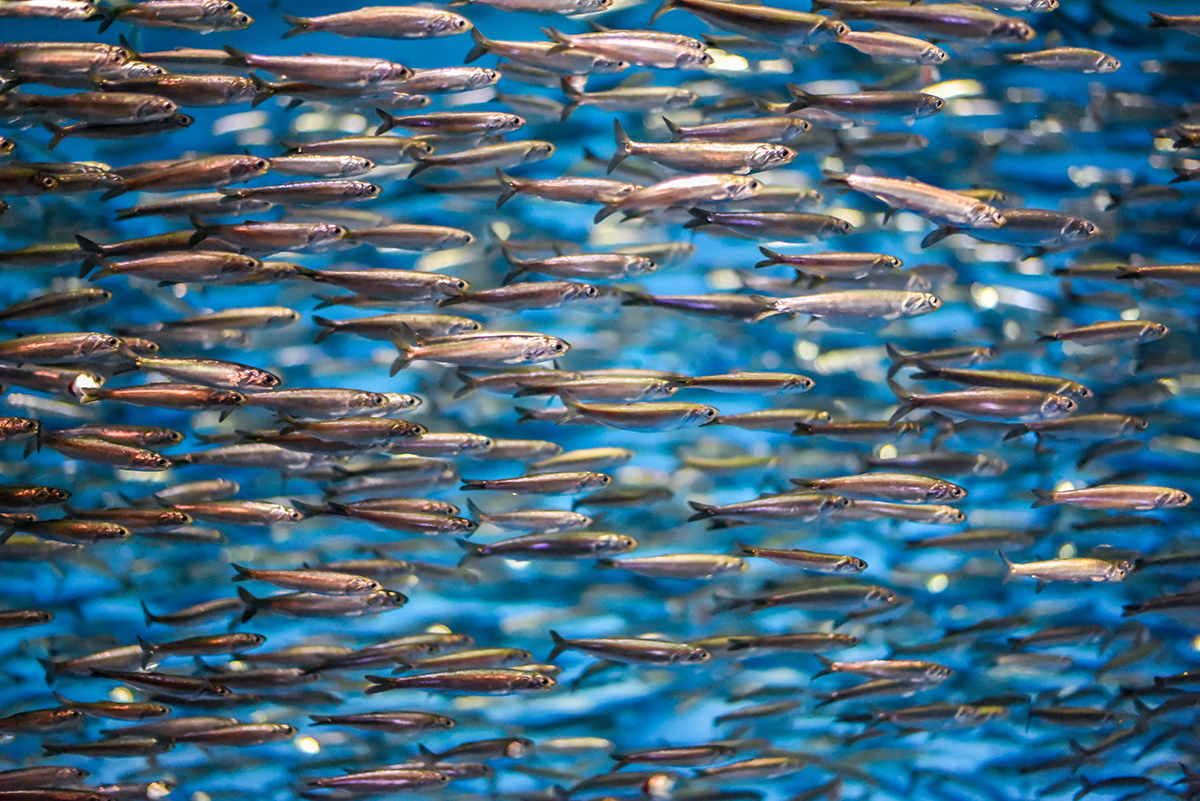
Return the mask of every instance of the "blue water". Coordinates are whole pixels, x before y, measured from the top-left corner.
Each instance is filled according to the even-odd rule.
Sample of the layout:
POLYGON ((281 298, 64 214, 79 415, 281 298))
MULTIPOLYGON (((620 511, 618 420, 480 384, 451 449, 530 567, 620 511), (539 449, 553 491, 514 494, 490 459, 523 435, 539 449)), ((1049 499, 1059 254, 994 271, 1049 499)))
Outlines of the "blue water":
MULTIPOLYGON (((687 520, 689 500, 723 504, 788 489, 788 478, 860 473, 871 447, 722 426, 647 435, 588 426, 516 425, 516 408, 545 404, 475 393, 453 401, 454 370, 423 361, 389 378, 395 347, 342 333, 314 346, 312 285, 162 287, 110 277, 113 302, 73 317, 5 325, 10 333, 108 329, 240 306, 285 305, 303 313, 296 326, 252 334, 248 349, 164 345, 163 354, 233 359, 273 370, 291 387, 324 386, 415 393, 426 401, 410 418, 432 430, 551 440, 566 449, 621 445, 637 452, 631 464, 612 471, 620 484, 666 486, 672 500, 599 510, 597 527, 636 536, 639 555, 732 552, 734 541, 859 555, 870 567, 853 581, 888 586, 913 602, 875 620, 784 608, 716 613, 711 595, 746 597, 805 576, 759 559, 742 575, 710 581, 649 580, 578 561, 480 561, 475 582, 421 578, 388 583, 411 598, 403 609, 372 618, 292 620, 263 614, 242 629, 266 634, 269 651, 301 644, 363 645, 441 626, 470 634, 481 647, 516 646, 546 657, 552 628, 570 637, 650 636, 686 641, 727 634, 836 630, 863 638, 862 646, 828 655, 843 660, 882 658, 988 619, 1024 613, 1026 621, 942 645, 923 657, 955 668, 953 678, 911 696, 818 704, 821 694, 855 683, 848 677, 809 678, 821 667, 812 655, 783 653, 690 666, 617 668, 570 687, 591 660, 570 651, 556 661, 565 670, 550 693, 479 700, 408 691, 366 697, 362 671, 334 674, 301 688, 331 691, 342 703, 259 703, 214 713, 299 726, 293 742, 246 748, 180 746, 155 760, 63 757, 53 761, 87 768, 90 784, 170 778, 175 798, 296 797, 303 777, 404 761, 421 741, 435 751, 473 740, 519 734, 536 742, 531 757, 495 761, 496 781, 471 780, 463 792, 540 793, 610 769, 604 748, 570 756, 536 745, 560 737, 605 737, 618 750, 744 738, 742 758, 773 750, 811 754, 811 767, 782 778, 682 782, 675 792, 736 787, 786 799, 842 775, 844 798, 1035 798, 1067 798, 1081 787, 1070 765, 1023 774, 1015 769, 1093 746, 1109 734, 1025 723, 1028 706, 1110 706, 1134 727, 1138 712, 1122 688, 1151 688, 1142 698, 1153 709, 1173 693, 1153 689, 1153 679, 1192 668, 1200 645, 1193 624, 1158 614, 1122 619, 1122 605, 1190 588, 1195 564, 1138 572, 1116 585, 1001 583, 1002 564, 994 552, 906 551, 904 541, 967 528, 900 523, 813 522, 712 531, 687 520), (1008 719, 904 733, 884 723, 881 736, 858 739, 864 725, 836 718, 931 702, 966 703, 1002 695, 1008 719), (430 710, 459 720, 457 729, 412 738, 310 726, 306 716, 390 709, 430 710), (1106 626, 1112 642, 1030 650, 1068 656, 1071 665, 1015 671, 995 665, 1010 637, 1080 623, 1106 626), (713 722, 754 690, 802 703, 796 712, 737 725, 713 722), (771 466, 715 475, 681 465, 682 452, 774 454, 771 466), (1130 665, 1099 672, 1106 661, 1147 641, 1160 647, 1130 665)), ((928 136, 930 146, 914 155, 854 160, 802 145, 792 165, 758 176, 771 183, 817 186, 822 170, 861 167, 951 188, 994 187, 1019 196, 1021 207, 1061 210, 1096 222, 1105 233, 1092 247, 1025 260, 1022 250, 957 237, 923 251, 930 224, 906 213, 883 226, 878 203, 826 187, 819 211, 852 220, 855 233, 825 242, 780 247, 788 252, 879 251, 903 258, 907 269, 943 263, 939 312, 883 328, 774 318, 755 324, 690 317, 665 309, 622 307, 614 296, 546 312, 469 314, 493 330, 537 331, 572 343, 561 368, 637 367, 700 375, 752 369, 803 373, 817 382, 808 394, 773 398, 680 391, 675 399, 714 404, 726 415, 783 405, 827 410, 837 420, 886 420, 896 402, 885 381, 887 342, 908 352, 968 343, 998 348, 991 367, 1074 377, 1098 394, 1086 409, 1135 412, 1151 423, 1138 449, 1075 467, 1085 445, 1055 442, 1052 453, 1035 454, 1032 439, 1000 441, 1006 425, 961 430, 943 447, 1003 457, 1010 468, 1000 476, 946 475, 971 491, 962 508, 971 527, 1007 526, 1045 530, 1034 545, 1008 554, 1015 562, 1087 553, 1102 547, 1149 555, 1194 547, 1193 511, 1143 514, 1158 525, 1078 532, 1070 524, 1099 517, 1056 507, 1032 510, 1030 489, 1100 483, 1109 475, 1196 493, 1196 294, 1179 284, 1074 280, 1073 292, 1121 294, 1070 302, 1051 270, 1085 262, 1194 262, 1200 226, 1193 183, 1168 204, 1107 207, 1113 196, 1172 178, 1171 164, 1198 165, 1151 135, 1197 103, 1196 38, 1148 29, 1142 4, 1064 1, 1064 9, 1026 17, 1040 35, 1030 47, 942 43, 952 60, 908 79, 905 88, 964 81, 942 115, 877 128, 928 136), (1036 331, 1133 315, 1169 325, 1170 336, 1149 346, 1078 349, 1033 344, 1036 331), (1123 63, 1113 75, 1069 75, 998 63, 997 54, 1038 46, 1050 37, 1111 53, 1123 63), (1121 393, 1167 380, 1171 397, 1151 403, 1121 393)), ((350 557, 375 545, 398 557, 452 567, 462 552, 449 538, 404 536, 335 516, 272 529, 222 526, 228 544, 204 547, 134 538, 51 563, 16 561, 0 547, 3 606, 49 608, 52 624, 0 633, 0 714, 54 705, 36 659, 224 630, 224 619, 185 632, 144 625, 139 600, 158 613, 234 593, 229 562, 277 567, 350 557)), ((649 295, 732 291, 758 258, 757 242, 685 231, 682 214, 660 222, 590 223, 596 209, 517 197, 496 211, 493 196, 423 193, 395 173, 378 178, 385 196, 357 207, 393 220, 459 226, 478 237, 470 251, 423 255, 361 248, 343 253, 278 257, 318 268, 341 264, 442 271, 491 288, 507 271, 494 246, 498 239, 562 241, 589 251, 645 242, 691 241, 697 249, 686 261, 633 281, 649 295)), ((8 130, 24 160, 94 160, 113 165, 241 150, 272 157, 290 143, 374 130, 371 111, 329 113, 270 100, 258 108, 190 109, 197 122, 184 132, 122 143, 68 139, 49 155, 42 129, 8 130)), ((245 4, 255 22, 248 30, 204 35, 114 26, 97 39, 94 23, 3 21, 2 40, 116 41, 123 32, 140 51, 230 45, 256 53, 321 52, 385 57, 418 68, 461 64, 470 37, 393 42, 315 34, 284 40, 280 14, 330 13, 350 4, 245 4)), ((138 475, 63 459, 48 449, 23 459, 20 443, 4 445, 5 482, 67 487, 77 508, 106 507, 180 481, 226 476, 241 483, 241 499, 318 499, 322 484, 302 475, 197 466, 138 475)), ((787 80, 824 94, 874 86, 904 71, 827 43, 773 71, 653 72, 654 83, 691 85, 706 104, 734 96, 785 96, 787 80)), ((91 195, 15 199, 0 220, 0 248, 69 240, 76 232, 104 242, 186 228, 153 218, 113 223, 113 209, 132 205, 133 194, 106 203, 91 195)), ((1143 717, 1144 730, 1078 768, 1089 780, 1139 775, 1166 789, 1195 758, 1192 711, 1143 717)), ((84 420, 169 425, 190 435, 167 455, 209 447, 199 437, 272 426, 269 415, 244 409, 229 418, 103 404, 22 406, 33 393, 9 389, 3 414, 39 416, 49 430, 84 420)), ((579 172, 585 147, 606 161, 612 152, 612 114, 584 106, 563 123, 530 121, 512 138, 554 141, 554 158, 512 170, 525 178, 579 172)), ((539 39, 539 25, 582 32, 583 21, 468 6, 458 9, 491 39, 539 39)), ((9 269, 0 285, 0 304, 73 283, 77 268, 9 269)), ((43 762, 36 734, 0 742, 0 768, 43 762)), ((519 463, 451 458, 459 474, 469 478, 519 476, 519 463)), ((76 700, 100 700, 113 683, 65 676, 53 688, 76 700)), ((436 96, 430 110, 502 108, 484 93, 436 96)), ((638 140, 664 140, 656 116, 615 114, 638 140)), ((640 5, 596 17, 611 27, 644 27, 653 7, 640 5)), ((680 9, 653 28, 698 36, 708 27, 680 9)), ((515 508, 525 500, 483 491, 470 496, 486 511, 515 508)), ((113 722, 90 720, 82 732, 45 735, 51 741, 91 741, 113 722)), ((398 493, 440 498, 467 507, 456 484, 398 493)), ((504 79, 501 92, 561 98, 561 93, 504 79)), ((902 454, 931 448, 929 433, 896 442, 902 454)), ((320 312, 338 319, 388 312, 337 307, 320 312)), ((1164 13, 1196 13, 1196 3, 1161 2, 1164 13)), ((570 497, 531 500, 544 508, 571 508, 570 497)), ((620 75, 589 80, 589 91, 616 86, 620 75)), ((162 670, 191 672, 188 659, 170 659, 162 670)), ((698 120, 695 110, 667 113, 680 124, 698 120)), ((491 543, 502 534, 485 526, 473 539, 491 543)), ((790 278, 782 265, 754 274, 790 278)), ((210 713, 179 706, 175 715, 210 713)))

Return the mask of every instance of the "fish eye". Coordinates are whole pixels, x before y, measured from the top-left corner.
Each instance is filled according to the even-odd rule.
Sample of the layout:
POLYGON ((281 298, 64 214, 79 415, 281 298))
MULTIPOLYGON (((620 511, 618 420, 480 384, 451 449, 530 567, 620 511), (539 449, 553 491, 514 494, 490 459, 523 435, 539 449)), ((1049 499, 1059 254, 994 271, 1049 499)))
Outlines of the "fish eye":
POLYGON ((266 159, 257 159, 253 164, 253 168, 257 170, 265 170, 269 168, 270 164, 266 159))
POLYGON ((373 184, 369 184, 366 191, 369 196, 377 196, 381 191, 379 186, 373 184))
POLYGON ((369 399, 370 405, 377 407, 383 407, 388 403, 387 398, 381 394, 372 394, 369 399))
POLYGON ((453 26, 459 29, 463 29, 467 26, 468 22, 465 18, 459 17, 453 20, 453 26))
POLYGON ((748 184, 749 188, 756 191, 760 189, 762 185, 759 181, 755 180, 751 180, 748 184))
POLYGON ((607 485, 612 482, 612 477, 606 474, 599 477, 598 482, 601 486, 607 485))
POLYGON ((37 179, 39 184, 44 188, 48 190, 56 187, 58 182, 53 176, 47 175, 42 175, 37 179))
POLYGON ((452 285, 455 289, 464 290, 467 288, 467 281, 459 279, 452 282, 452 285))
POLYGON ((158 467, 162 468, 166 468, 170 466, 169 460, 165 457, 159 456, 153 460, 153 464, 158 467))
POLYGON ((179 127, 187 127, 193 124, 194 118, 185 114, 181 114, 176 117, 176 122, 179 127))
POLYGON ((555 342, 552 346, 552 350, 555 352, 562 352, 564 349, 564 343, 559 342, 555 342))
POLYGON ((709 419, 712 419, 718 415, 717 409, 709 407, 704 410, 704 416, 709 419))
POLYGON ((584 291, 584 294, 589 297, 596 297, 598 294, 598 290, 596 287, 588 285, 584 291))

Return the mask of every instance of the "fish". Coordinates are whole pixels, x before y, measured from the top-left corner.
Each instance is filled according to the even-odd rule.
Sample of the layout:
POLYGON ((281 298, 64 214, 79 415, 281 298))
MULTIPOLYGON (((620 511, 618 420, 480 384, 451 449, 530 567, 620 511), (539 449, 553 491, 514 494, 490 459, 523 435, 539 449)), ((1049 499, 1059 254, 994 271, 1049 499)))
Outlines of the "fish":
POLYGON ((794 159, 796 152, 785 146, 766 143, 692 142, 675 142, 663 144, 639 143, 629 138, 619 121, 614 121, 617 150, 608 166, 609 174, 629 156, 638 155, 665 166, 684 171, 705 173, 718 172, 743 175, 786 165, 794 159))
POLYGON ((304 33, 323 32, 345 37, 365 37, 404 40, 409 39, 439 38, 464 33, 471 29, 472 25, 469 19, 453 12, 429 9, 382 6, 375 6, 315 17, 282 16, 284 22, 292 27, 282 35, 285 39, 304 33))

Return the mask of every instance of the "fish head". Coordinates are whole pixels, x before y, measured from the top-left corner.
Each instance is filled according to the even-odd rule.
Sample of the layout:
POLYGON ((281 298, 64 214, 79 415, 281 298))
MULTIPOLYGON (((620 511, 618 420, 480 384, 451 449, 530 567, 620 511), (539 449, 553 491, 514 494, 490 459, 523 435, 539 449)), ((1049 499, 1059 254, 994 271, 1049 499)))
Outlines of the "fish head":
POLYGON ((813 44, 825 40, 835 40, 840 39, 850 33, 850 28, 845 22, 829 19, 831 20, 824 20, 816 25, 810 32, 808 36, 808 43, 813 44))
POLYGON ((676 59, 675 66, 678 69, 694 69, 709 66, 713 63, 714 59, 710 53, 701 50, 699 51, 681 53, 676 59))
POLYGON ((948 55, 945 51, 938 47, 932 45, 922 52, 918 59, 918 63, 925 65, 938 65, 942 64, 948 60, 948 55))
POLYGON ((834 495, 826 495, 822 500, 820 506, 820 511, 822 512, 834 509, 839 509, 846 508, 854 504, 850 499, 844 496, 834 495))
POLYGON ((1095 71, 1098 73, 1107 73, 1114 72, 1120 68, 1121 62, 1115 57, 1105 54, 1096 61, 1095 71))
POLYGON ((375 184, 367 182, 355 182, 345 190, 344 196, 354 198, 373 198, 378 197, 381 193, 381 187, 375 184))
POLYGON ((137 469, 148 470, 165 470, 171 467, 171 463, 168 458, 160 454, 150 451, 146 451, 138 454, 132 459, 132 463, 137 469))
POLYGON ((939 523, 958 524, 966 522, 966 517, 965 513, 958 509, 952 507, 944 506, 939 508, 933 518, 939 523))
POLYGON ((1054 394, 1048 394, 1041 404, 1040 413, 1042 419, 1055 419, 1064 417, 1075 412, 1078 408, 1077 402, 1070 398, 1062 395, 1054 394))
POLYGON ((303 513, 296 509, 288 507, 285 507, 280 510, 280 519, 284 522, 299 522, 305 519, 305 517, 303 513))
POLYGON ((475 320, 464 319, 460 322, 454 322, 449 328, 449 333, 453 334, 477 332, 483 330, 483 324, 475 320))
POLYGON ((1080 218, 1071 218, 1064 226, 1061 233, 1062 239, 1066 242, 1086 240, 1099 235, 1102 231, 1098 226, 1088 220, 1080 218))
POLYGON ((927 681, 936 682, 941 682, 948 678, 954 674, 954 670, 948 667, 941 665, 931 665, 925 672, 925 677, 927 681))
POLYGON ((1103 570, 1100 577, 1095 580, 1101 581, 1122 581, 1133 567, 1127 561, 1122 561, 1111 564, 1103 570))
POLYGON ((478 527, 478 522, 467 518, 449 517, 443 527, 443 531, 447 533, 468 534, 473 533, 478 527))
POLYGON ((666 798, 670 797, 677 783, 675 777, 668 773, 654 773, 644 782, 641 789, 645 794, 655 798, 666 798))
POLYGON ((460 296, 469 289, 470 284, 463 279, 454 277, 445 277, 437 281, 437 287, 440 293, 448 297, 455 297, 460 296))
POLYGON ((896 592, 886 587, 876 585, 870 588, 863 599, 868 602, 879 602, 882 604, 892 604, 898 601, 899 597, 896 592))
POLYGON ((946 104, 944 99, 935 95, 926 94, 921 98, 916 110, 916 117, 924 117, 936 114, 943 110, 946 104))
POLYGON ((1077 398, 1086 399, 1094 397, 1094 392, 1080 382, 1070 381, 1064 384, 1064 386, 1057 390, 1057 394, 1069 395, 1077 398))
POLYGON ((604 473, 595 473, 585 478, 581 483, 582 488, 593 488, 606 486, 612 482, 612 476, 604 473))
POLYGON ((940 308, 943 300, 933 294, 925 292, 910 292, 903 303, 901 311, 906 316, 917 316, 930 313, 940 308))
POLYGON ((511 132, 521 128, 525 124, 525 120, 520 116, 513 114, 504 114, 499 116, 496 122, 489 127, 490 132, 495 133, 511 132))
POLYGON ((455 721, 447 717, 434 715, 430 720, 430 724, 447 730, 453 728, 457 725, 455 721))
POLYGON ((389 590, 382 590, 370 594, 368 597, 368 606, 383 608, 398 608, 407 603, 408 598, 401 593, 389 590))
POLYGON ((603 74, 620 72, 629 68, 630 64, 628 61, 608 59, 596 56, 593 62, 592 74, 603 74))
POLYGON ((124 341, 119 337, 109 334, 94 334, 85 338, 80 347, 80 355, 85 356, 100 354, 106 354, 116 352, 122 348, 124 341))
POLYGON ((1010 19, 993 28, 992 38, 996 40, 1009 40, 1021 42, 1030 42, 1036 37, 1036 33, 1028 23, 1020 19, 1010 19))
POLYGON ((546 159, 553 155, 556 150, 555 144, 544 141, 537 141, 531 143, 525 152, 523 160, 527 162, 546 159))
POLYGON ((141 119, 149 118, 154 119, 162 118, 176 112, 178 108, 177 104, 167 98, 157 97, 151 97, 137 109, 136 116, 141 119))
POLYGON ((710 661, 712 657, 711 653, 704 649, 695 646, 686 648, 682 651, 680 657, 674 661, 685 664, 701 664, 710 661))
POLYGON ((119 80, 123 79, 134 80, 157 77, 166 74, 165 70, 159 66, 140 61, 130 61, 113 70, 111 75, 102 70, 97 73, 102 77, 111 78, 119 80))
POLYGON ((1052 11, 1058 8, 1059 4, 1059 0, 1031 0, 1027 8, 1030 11, 1042 13, 1052 11))
POLYGON ((267 639, 265 635, 254 633, 247 633, 243 635, 248 643, 250 643, 249 647, 257 647, 263 645, 267 639))
POLYGON ((463 33, 471 30, 474 26, 466 17, 450 12, 431 16, 426 26, 426 30, 431 33, 463 33))
POLYGON ((573 13, 593 13, 608 9, 612 4, 612 0, 571 0, 571 4, 575 10, 573 13))
POLYGON ((346 156, 342 166, 342 175, 355 175, 367 172, 375 168, 374 162, 364 157, 358 156, 346 156))
POLYGON ((434 150, 433 146, 425 140, 415 140, 404 145, 403 150, 405 157, 411 160, 416 160, 421 156, 433 155, 434 150))
POLYGON ((1123 420, 1122 427, 1122 433, 1136 433, 1145 431, 1148 426, 1148 420, 1132 416, 1128 416, 1123 420))
POLYGON ((218 406, 224 406, 239 407, 243 405, 245 401, 245 396, 241 393, 231 390, 226 390, 214 389, 209 392, 206 402, 211 405, 218 406))
POLYGON ((654 272, 657 268, 657 264, 649 258, 644 256, 636 256, 628 259, 627 262, 626 275, 640 275, 654 272))
POLYGON ((57 488, 43 487, 34 494, 38 503, 60 503, 69 499, 71 495, 68 491, 57 488))
POLYGON ((638 546, 637 540, 631 536, 618 534, 606 534, 597 539, 597 552, 617 554, 630 552, 638 546))
POLYGON ((1169 331, 1168 327, 1160 323, 1152 322, 1144 325, 1139 335, 1139 341, 1144 342, 1155 341, 1166 336, 1169 331))
POLYGON ((684 89, 677 89, 666 100, 666 108, 671 109, 676 109, 689 107, 697 103, 698 97, 694 92, 684 89))
POLYGON ((537 362, 559 357, 570 350, 570 345, 564 341, 555 337, 544 336, 532 338, 533 343, 526 347, 523 353, 523 358, 530 362, 537 362))
POLYGON ((248 180, 250 178, 262 175, 269 171, 271 165, 269 160, 264 158, 254 158, 240 161, 234 164, 230 169, 229 176, 236 181, 248 180))
POLYGON ((846 556, 835 562, 834 569, 834 573, 861 573, 867 566, 866 562, 860 558, 851 556, 846 556))
POLYGON ((365 594, 382 590, 382 586, 378 581, 361 576, 355 576, 347 581, 347 588, 354 594, 365 594))
POLYGON ((532 673, 527 676, 521 678, 517 681, 517 685, 525 689, 538 690, 549 689, 555 686, 557 682, 553 677, 539 673, 532 673))
POLYGON ((751 170, 760 170, 789 163, 796 155, 795 151, 785 146, 776 144, 764 144, 755 149, 752 153, 749 160, 751 170))
POLYGON ((812 388, 815 384, 813 380, 805 376, 795 376, 784 381, 780 388, 780 392, 785 393, 802 393, 807 391, 812 388))
POLYGON ((746 176, 731 176, 726 186, 726 191, 723 199, 730 200, 736 200, 753 197, 757 196, 763 186, 761 182, 754 178, 746 176))
POLYGON ((976 228, 985 228, 989 229, 1001 227, 1006 221, 1001 211, 990 205, 982 202, 973 206, 969 214, 969 227, 976 228))
POLYGON ((500 72, 494 69, 481 69, 473 74, 469 82, 471 88, 480 88, 493 85, 497 83, 501 76, 500 72))
POLYGON ((972 471, 973 474, 983 476, 998 476, 1006 472, 1009 465, 1003 458, 983 455, 980 455, 972 471))
POLYGON ((173 509, 163 510, 159 517, 159 525, 172 526, 188 525, 194 522, 194 518, 189 514, 180 510, 173 509))
POLYGON ((349 404, 352 409, 382 409, 387 405, 388 401, 387 397, 381 393, 359 392, 352 397, 349 404))
POLYGON ((947 500, 959 500, 967 495, 967 491, 961 487, 952 483, 939 481, 935 483, 926 495, 926 500, 930 501, 947 500))
POLYGON ((596 298, 599 294, 599 289, 595 285, 587 284, 573 284, 563 292, 563 300, 566 301, 588 298, 596 298))
MULTIPOLYGON (((826 411, 822 410, 813 415, 812 424, 824 424, 829 422, 830 418, 830 414, 826 411)), ((900 426, 897 426, 897 428, 892 430, 899 430, 900 426)))
POLYGON ((686 420, 690 422, 697 422, 701 425, 707 425, 713 423, 719 416, 719 410, 713 407, 705 405, 697 405, 686 413, 686 420))
MULTIPOLYGON (((525 738, 514 738, 506 744, 503 753, 506 758, 519 759, 527 755, 529 748, 533 742, 525 738)), ((532 659, 532 654, 523 650, 524 657, 521 657, 525 660, 532 659)))
POLYGON ((1155 508, 1174 508, 1188 505, 1192 501, 1191 497, 1188 493, 1178 490, 1173 489, 1163 493, 1155 500, 1155 508))

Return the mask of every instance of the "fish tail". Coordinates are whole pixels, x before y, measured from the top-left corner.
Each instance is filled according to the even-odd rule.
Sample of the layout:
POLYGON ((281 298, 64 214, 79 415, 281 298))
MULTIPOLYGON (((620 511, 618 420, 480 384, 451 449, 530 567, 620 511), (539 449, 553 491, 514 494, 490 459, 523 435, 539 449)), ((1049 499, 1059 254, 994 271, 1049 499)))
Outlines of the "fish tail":
POLYGON ((498 179, 504 187, 494 206, 498 209, 518 192, 518 184, 517 180, 503 172, 501 169, 497 168, 495 172, 498 179))
POLYGON ((150 611, 144 601, 141 604, 141 605, 146 625, 148 627, 154 623, 159 622, 160 618, 152 613, 150 611))
POLYGON ((664 0, 652 15, 648 23, 650 25, 651 25, 664 15, 676 7, 676 0, 664 0))
POLYGON ((106 201, 116 197, 122 195, 128 191, 123 183, 122 184, 111 188, 101 195, 101 200, 106 201))
POLYGON ((222 49, 230 56, 232 62, 229 66, 249 66, 249 54, 234 47, 226 44, 222 49))
POLYGON ((889 427, 893 427, 916 408, 910 400, 905 400, 889 419, 889 427))
POLYGON ((549 632, 554 643, 554 647, 547 657, 546 661, 550 663, 569 647, 569 642, 556 631, 551 630, 549 632))
POLYGON ((473 499, 468 498, 467 504, 469 512, 477 522, 485 522, 486 515, 476 504, 473 499))
POLYGON ((784 109, 788 113, 810 107, 815 100, 815 96, 809 93, 793 83, 788 83, 787 88, 793 97, 793 101, 784 109))
POLYGON ((141 55, 135 48, 130 41, 126 38, 124 34, 119 34, 118 39, 120 46, 126 49, 130 53, 131 57, 137 60, 143 60, 141 55))
POLYGON ((466 553, 459 561, 459 567, 467 563, 474 559, 485 557, 487 555, 485 546, 476 543, 472 543, 464 538, 456 538, 455 541, 466 553))
POLYGON ((1034 495, 1036 499, 1032 505, 1032 508, 1038 508, 1055 503, 1055 492, 1034 487, 1031 491, 1034 495))
POLYGON ((142 670, 147 670, 151 664, 154 654, 154 645, 148 642, 139 635, 137 641, 141 651, 140 665, 142 670))
POLYGON ((607 169, 607 173, 611 174, 626 158, 633 154, 633 143, 623 128, 618 120, 614 120, 614 132, 617 146, 616 151, 608 163, 607 169))
POLYGON ((463 63, 471 63, 489 52, 491 42, 476 28, 471 29, 470 34, 474 43, 474 45, 465 58, 463 63))
POLYGON ((237 574, 231 580, 235 582, 249 580, 253 580, 252 570, 244 566, 235 563, 231 563, 237 574))
POLYGON ((756 547, 740 542, 735 542, 735 554, 741 556, 756 556, 760 550, 756 547))
POLYGON ((460 490, 480 490, 485 489, 483 480, 471 480, 463 479, 460 490))
POLYGON ((216 191, 223 196, 218 202, 223 205, 234 203, 242 199, 241 193, 244 191, 241 189, 229 187, 218 187, 216 191))
POLYGON ((459 379, 463 385, 451 396, 455 399, 463 397, 476 389, 479 381, 460 368, 455 373, 455 377, 459 379))
POLYGON ((672 136, 671 142, 678 142, 682 140, 685 134, 684 129, 680 126, 669 119, 665 116, 660 117, 672 136))
POLYGON ((376 129, 375 133, 376 137, 393 129, 396 122, 396 118, 385 110, 376 107, 375 112, 382 122, 376 129))
POLYGON ((755 264, 754 267, 759 268, 782 263, 782 254, 769 249, 764 246, 760 246, 759 249, 766 259, 755 264))
POLYGON ((94 14, 88 17, 88 21, 102 20, 97 32, 103 33, 131 6, 127 5, 100 9, 94 14))
POLYGON ((1002 580, 1002 583, 1008 583, 1012 576, 1012 570, 1013 564, 1011 561, 1001 550, 997 549, 997 553, 1000 557, 1005 566, 1005 574, 1002 580))
POLYGON ((195 246, 209 237, 212 229, 196 215, 192 214, 190 217, 190 221, 195 231, 192 237, 189 239, 188 246, 190 248, 195 246))
POLYGON ((556 425, 561 425, 583 416, 583 408, 576 398, 566 391, 559 391, 559 396, 565 407, 565 413, 556 421, 556 425))
POLYGON ((688 518, 686 522, 692 522, 703 519, 708 519, 715 516, 715 506, 689 500, 688 505, 697 512, 688 518))
POLYGON ((68 130, 64 127, 49 121, 43 121, 43 126, 53 135, 47 147, 48 150, 54 150, 57 146, 68 134, 68 130))
POLYGON ((622 296, 621 306, 650 306, 654 305, 652 296, 629 290, 624 290, 621 292, 622 296))
POLYGON ((240 619, 241 623, 246 623, 256 615, 259 610, 260 600, 243 587, 239 586, 237 592, 239 597, 245 606, 245 609, 240 619))
POLYGON ((922 249, 928 248, 960 230, 952 226, 942 226, 927 234, 922 240, 920 244, 922 249))
POLYGON ((1168 16, 1158 12, 1150 11, 1148 12, 1151 17, 1151 21, 1148 25, 1149 28, 1162 28, 1169 27, 1170 23, 1168 16))
POLYGON ((703 209, 697 208, 689 208, 688 212, 692 219, 688 220, 683 226, 684 229, 693 229, 711 224, 711 214, 703 209))
POLYGON ((313 722, 313 725, 330 725, 332 722, 332 717, 325 715, 309 715, 310 720, 313 722))
POLYGON ((614 569, 619 567, 619 566, 616 560, 609 558, 601 558, 596 561, 595 567, 601 569, 614 569))
POLYGON ((501 247, 501 252, 503 257, 510 268, 509 272, 502 278, 501 286, 507 286, 527 271, 527 263, 515 258, 506 248, 501 247))
POLYGON ((418 744, 418 748, 421 760, 427 765, 433 765, 439 761, 440 755, 432 751, 422 744, 418 744))
POLYGON ((337 326, 333 321, 318 315, 314 315, 313 320, 320 327, 313 344, 320 343, 337 331, 337 326))
POLYGON ((255 73, 250 73, 249 77, 253 84, 255 90, 255 94, 250 107, 256 107, 276 94, 277 90, 277 86, 255 73))
POLYGON ((593 220, 594 223, 598 223, 609 217, 618 211, 618 207, 614 204, 607 204, 596 213, 593 220))
POLYGON ((365 694, 375 694, 392 689, 387 685, 391 682, 388 677, 367 674, 365 678, 370 681, 375 682, 365 690, 365 694))
POLYGON ((549 27, 544 27, 539 29, 547 38, 556 43, 556 46, 551 48, 548 53, 556 53, 568 49, 571 45, 570 39, 560 31, 549 27))
POLYGON ((45 678, 45 682, 48 686, 53 684, 57 677, 57 666, 52 660, 40 658, 37 660, 44 670, 45 678))
POLYGON ((1015 426, 1003 435, 1003 441, 1010 441, 1021 437, 1029 430, 1023 426, 1015 426))
POLYGON ((281 36, 284 40, 310 31, 310 20, 306 18, 293 16, 286 14, 281 14, 281 19, 292 27, 281 36))
POLYGON ((348 506, 344 504, 332 501, 327 501, 326 505, 329 511, 336 514, 344 516, 348 516, 350 511, 348 506))
POLYGON ((812 676, 813 679, 836 672, 833 668, 833 661, 820 654, 813 654, 820 661, 823 666, 823 669, 812 676))

